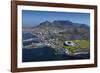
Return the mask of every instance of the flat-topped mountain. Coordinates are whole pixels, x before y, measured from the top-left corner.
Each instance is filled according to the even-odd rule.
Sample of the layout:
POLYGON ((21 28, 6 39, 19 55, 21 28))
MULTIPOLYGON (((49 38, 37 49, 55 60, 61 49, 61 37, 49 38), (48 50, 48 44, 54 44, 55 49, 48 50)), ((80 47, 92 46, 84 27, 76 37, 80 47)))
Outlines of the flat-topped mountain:
POLYGON ((68 39, 73 39, 71 40, 76 39, 84 39, 89 40, 90 31, 90 27, 88 25, 84 24, 74 23, 70 21, 66 20, 56 20, 52 22, 48 21, 45 21, 36 26, 35 25, 32 29, 33 34, 35 31, 35 33, 38 32, 44 33, 48 33, 48 32, 52 34, 55 33, 57 33, 54 35, 58 35, 59 34, 61 36, 65 36, 67 40, 68 39))
MULTIPOLYGON (((32 37, 34 38, 31 37, 31 41, 33 42, 32 45, 32 49, 33 47, 33 46, 37 46, 37 45, 39 46, 40 44, 45 45, 43 44, 48 45, 53 48, 57 48, 59 49, 64 47, 64 45, 63 45, 65 41, 70 40, 85 40, 89 42, 90 38, 90 27, 87 25, 86 24, 74 23, 70 21, 66 20, 56 20, 52 22, 48 21, 46 21, 42 22, 36 26, 29 28, 23 28, 23 33, 26 32, 30 33, 36 37, 37 38, 32 37), (36 41, 41 43, 35 43, 32 41, 36 41)), ((89 49, 88 47, 87 49, 89 49)), ((24 38, 24 35, 23 36, 24 38)))
MULTIPOLYGON (((85 24, 75 23, 72 22, 67 20, 56 20, 52 22, 48 21, 41 22, 39 25, 35 26, 36 27, 40 28, 45 27, 52 27, 65 28, 65 29, 71 27, 69 28, 73 27, 80 28, 84 28, 89 29, 89 26, 85 24)), ((33 26, 33 28, 34 28, 34 27, 33 26)))
POLYGON ((46 21, 41 23, 36 27, 56 27, 60 28, 64 27, 64 28, 69 26, 73 26, 73 23, 69 21, 57 20, 56 20, 52 22, 46 21))

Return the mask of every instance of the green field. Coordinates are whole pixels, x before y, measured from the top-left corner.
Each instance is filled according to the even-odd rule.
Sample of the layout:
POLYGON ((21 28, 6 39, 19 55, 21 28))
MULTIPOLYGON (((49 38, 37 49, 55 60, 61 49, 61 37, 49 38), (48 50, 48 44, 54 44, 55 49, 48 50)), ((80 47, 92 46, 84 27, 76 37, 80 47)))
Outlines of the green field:
POLYGON ((73 53, 80 49, 89 49, 90 48, 90 44, 89 41, 85 40, 69 40, 75 43, 77 45, 73 46, 65 46, 64 44, 64 49, 68 49, 69 52, 73 53))

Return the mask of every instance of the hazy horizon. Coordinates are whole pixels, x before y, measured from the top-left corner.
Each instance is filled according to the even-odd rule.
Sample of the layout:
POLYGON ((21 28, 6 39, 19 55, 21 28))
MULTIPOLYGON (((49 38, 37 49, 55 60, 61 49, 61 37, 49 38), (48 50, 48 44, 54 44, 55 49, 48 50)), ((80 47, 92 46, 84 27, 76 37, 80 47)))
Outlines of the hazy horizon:
POLYGON ((24 27, 28 27, 35 26, 41 23, 41 22, 48 21, 52 22, 56 20, 68 20, 74 23, 78 23, 85 24, 89 26, 90 26, 90 14, 88 13, 83 13, 69 12, 60 12, 46 11, 40 11, 26 10, 22 10, 22 26, 24 27))

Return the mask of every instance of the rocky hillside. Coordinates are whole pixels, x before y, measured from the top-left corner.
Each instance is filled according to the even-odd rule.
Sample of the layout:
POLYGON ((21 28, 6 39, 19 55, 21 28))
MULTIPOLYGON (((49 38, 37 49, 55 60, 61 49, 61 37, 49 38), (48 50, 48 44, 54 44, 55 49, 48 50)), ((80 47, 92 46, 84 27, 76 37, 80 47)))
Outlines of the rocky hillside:
MULTIPOLYGON (((27 32, 33 35, 32 36, 32 37, 28 35, 26 36, 23 35, 23 38, 31 37, 31 42, 30 44, 32 45, 28 46, 29 47, 31 46, 33 48, 44 46, 48 46, 55 49, 56 50, 61 50, 59 49, 64 48, 64 42, 68 40, 85 40, 89 42, 90 38, 90 27, 85 24, 74 23, 70 21, 66 20, 67 21, 63 20, 58 20, 51 22, 47 21, 43 22, 36 26, 29 28, 23 28, 23 34, 25 31, 25 33, 27 32), (33 37, 34 36, 36 37, 33 37), (36 43, 37 42, 39 43, 36 43)), ((85 49, 88 50, 89 50, 89 48, 85 49)), ((29 43, 30 41, 26 42, 29 43)), ((24 38, 23 41, 25 41, 24 38)))
POLYGON ((67 40, 76 40, 79 39, 77 40, 82 39, 89 40, 90 39, 89 35, 90 36, 89 32, 90 34, 90 30, 89 26, 88 26, 85 24, 74 23, 67 20, 65 21, 61 20, 57 20, 52 22, 46 21, 39 24, 39 25, 32 28, 33 33, 35 33, 39 32, 44 33, 50 35, 51 34, 52 36, 52 34, 59 37, 64 38, 67 40))

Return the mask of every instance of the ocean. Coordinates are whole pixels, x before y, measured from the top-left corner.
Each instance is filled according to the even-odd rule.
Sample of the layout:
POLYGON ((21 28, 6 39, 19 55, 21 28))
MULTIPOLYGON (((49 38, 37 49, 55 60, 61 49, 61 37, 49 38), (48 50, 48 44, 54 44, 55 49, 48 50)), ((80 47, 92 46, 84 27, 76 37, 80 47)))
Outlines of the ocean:
MULTIPOLYGON (((72 56, 69 55, 65 53, 59 54, 57 54, 57 51, 56 51, 52 48, 45 46, 44 47, 36 48, 23 48, 22 51, 22 62, 33 62, 46 61, 54 61, 67 60, 77 60, 86 59, 90 59, 90 54, 89 53, 87 54, 80 54, 72 56)), ((23 37, 24 41, 26 39, 32 38, 36 38, 36 36, 33 36, 33 35, 29 33, 25 33, 24 35, 23 33, 23 37)), ((33 42, 35 42, 33 41, 27 41, 22 44, 27 45, 28 45, 32 43, 33 42)), ((36 42, 38 42, 38 41, 34 41, 36 42)))

